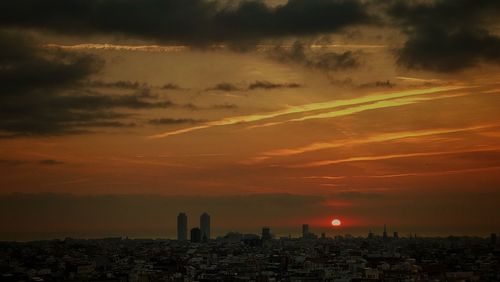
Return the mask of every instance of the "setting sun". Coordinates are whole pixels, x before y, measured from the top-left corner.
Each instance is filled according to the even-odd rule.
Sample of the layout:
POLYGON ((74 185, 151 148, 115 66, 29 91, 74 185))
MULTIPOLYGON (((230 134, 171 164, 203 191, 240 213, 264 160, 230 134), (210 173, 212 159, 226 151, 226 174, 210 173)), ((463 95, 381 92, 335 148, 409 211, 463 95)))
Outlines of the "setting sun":
POLYGON ((333 227, 334 226, 341 226, 341 221, 338 219, 333 219, 331 223, 333 227))

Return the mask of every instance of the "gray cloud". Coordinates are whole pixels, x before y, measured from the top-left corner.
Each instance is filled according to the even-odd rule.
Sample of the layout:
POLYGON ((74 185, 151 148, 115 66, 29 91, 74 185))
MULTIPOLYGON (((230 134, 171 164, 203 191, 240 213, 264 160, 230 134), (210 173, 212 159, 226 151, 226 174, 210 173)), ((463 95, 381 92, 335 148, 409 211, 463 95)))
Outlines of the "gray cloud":
POLYGON ((150 88, 150 86, 144 83, 140 83, 136 81, 132 82, 133 81, 126 81, 120 80, 118 81, 112 82, 94 81, 90 82, 88 86, 97 87, 115 88, 126 89, 146 89, 150 88))
POLYGON ((283 83, 285 84, 279 83, 275 83, 267 81, 257 81, 253 83, 252 83, 248 86, 248 90, 264 89, 268 89, 287 88, 297 88, 301 87, 301 85, 296 83, 283 83))
POLYGON ((67 34, 92 34, 113 33, 165 41, 199 44, 245 40, 256 40, 268 37, 306 35, 336 31, 346 26, 370 22, 372 18, 358 0, 290 0, 284 4, 275 7, 268 5, 263 1, 255 0, 232 2, 225 4, 221 1, 197 0, 146 0, 142 1, 126 0, 110 0, 106 1, 92 0, 11 0, 2 2, 0 9, 0 24, 6 26, 46 29, 67 34))
POLYGON ((224 82, 216 84, 212 87, 206 89, 206 91, 217 91, 226 92, 237 91, 241 91, 242 89, 231 83, 224 82))
POLYGON ((220 110, 232 110, 240 108, 235 104, 225 103, 223 104, 215 104, 210 107, 211 109, 220 110))
POLYGON ((396 84, 391 82, 390 80, 385 80, 387 81, 378 81, 363 83, 358 86, 360 88, 391 88, 396 86, 396 84))
POLYGON ((498 15, 500 11, 500 2, 495 0, 480 0, 476 1, 460 0, 438 0, 432 1, 411 2, 407 1, 394 1, 387 12, 395 20, 395 24, 402 27, 408 38, 405 44, 397 53, 399 64, 414 69, 423 69, 442 72, 457 71, 483 63, 489 63, 500 64, 500 37, 490 32, 490 28, 493 24, 498 23, 498 15))
POLYGON ((178 85, 174 83, 168 83, 164 84, 161 88, 161 89, 170 90, 183 90, 183 88, 178 85))
POLYGON ((354 52, 352 51, 347 51, 338 53, 336 52, 315 52, 311 50, 309 46, 299 41, 296 41, 291 48, 285 48, 279 45, 274 48, 270 53, 270 57, 278 61, 285 63, 293 63, 302 65, 306 67, 326 71, 336 71, 352 69, 359 67, 361 65, 360 58, 363 52, 359 51, 354 52))
POLYGON ((181 124, 192 123, 190 124, 202 122, 202 120, 191 119, 177 118, 159 118, 157 119, 150 119, 148 122, 153 125, 170 125, 181 124))
POLYGON ((205 91, 214 91, 227 92, 242 91, 249 90, 247 91, 258 90, 269 90, 281 88, 298 88, 303 86, 297 83, 277 83, 264 80, 260 81, 256 81, 249 84, 246 88, 237 86, 232 83, 223 82, 217 84, 212 87, 206 89, 205 91))
POLYGON ((5 138, 27 135, 48 135, 71 134, 87 132, 90 127, 129 127, 135 125, 129 122, 123 122, 122 119, 130 117, 131 113, 123 113, 122 109, 126 108, 136 110, 140 109, 163 108, 178 106, 170 100, 158 100, 156 95, 152 94, 150 89, 139 83, 135 82, 120 81, 111 83, 98 82, 88 83, 88 77, 101 69, 102 62, 93 56, 82 54, 71 53, 59 50, 49 50, 38 47, 37 43, 25 36, 11 32, 0 31, 0 85, 2 89, 0 96, 0 137, 5 138), (120 88, 134 91, 133 93, 108 95, 91 89, 93 87, 105 87, 120 88))

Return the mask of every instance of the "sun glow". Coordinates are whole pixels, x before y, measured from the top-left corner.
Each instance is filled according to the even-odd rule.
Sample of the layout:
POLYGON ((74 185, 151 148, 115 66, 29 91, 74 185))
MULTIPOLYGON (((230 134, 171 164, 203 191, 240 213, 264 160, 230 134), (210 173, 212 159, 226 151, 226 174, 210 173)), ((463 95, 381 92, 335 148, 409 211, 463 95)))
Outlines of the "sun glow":
POLYGON ((334 226, 341 226, 341 221, 338 219, 333 219, 331 223, 333 227, 334 226))

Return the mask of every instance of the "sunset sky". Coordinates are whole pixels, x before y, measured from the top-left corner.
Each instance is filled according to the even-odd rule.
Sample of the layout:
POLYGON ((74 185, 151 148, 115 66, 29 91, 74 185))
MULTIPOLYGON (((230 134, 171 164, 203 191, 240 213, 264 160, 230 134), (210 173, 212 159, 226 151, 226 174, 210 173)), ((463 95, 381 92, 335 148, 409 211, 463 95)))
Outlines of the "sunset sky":
POLYGON ((309 223, 314 233, 366 235, 369 230, 380 233, 384 224, 401 234, 443 235, 456 234, 486 235, 500 229, 498 211, 500 204, 500 0, 357 1, 353 0, 226 1, 220 0, 6 0, 0 3, 0 239, 19 240, 71 236, 80 237, 122 236, 174 238, 177 212, 187 212, 189 227, 198 225, 200 213, 207 211, 212 217, 212 228, 218 236, 233 231, 260 233, 261 226, 269 226, 276 235, 299 235, 302 223, 309 223), (342 226, 334 228, 329 224, 334 217, 342 220, 342 226))

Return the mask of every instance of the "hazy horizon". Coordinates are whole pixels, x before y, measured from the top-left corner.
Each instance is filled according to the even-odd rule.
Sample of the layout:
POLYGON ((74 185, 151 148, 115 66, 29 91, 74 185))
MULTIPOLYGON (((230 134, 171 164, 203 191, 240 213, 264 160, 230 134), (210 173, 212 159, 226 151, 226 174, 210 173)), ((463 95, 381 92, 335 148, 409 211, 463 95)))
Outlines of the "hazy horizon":
MULTIPOLYGON (((395 231, 402 237, 407 237, 411 234, 421 236, 460 236, 464 235, 485 236, 497 232, 494 222, 479 225, 472 222, 448 222, 444 225, 441 220, 426 223, 425 220, 442 208, 439 201, 432 206, 418 207, 404 207, 408 203, 403 203, 398 207, 393 206, 388 208, 371 204, 367 208, 346 212, 345 205, 331 206, 331 198, 303 195, 281 194, 240 195, 212 197, 204 196, 119 195, 27 194, 0 195, 0 220, 3 224, 3 230, 17 230, 13 232, 0 231, 0 240, 14 240, 61 239, 66 237, 83 238, 122 237, 176 239, 177 214, 184 211, 188 217, 188 230, 199 225, 200 216, 204 211, 211 215, 212 238, 224 235, 228 232, 252 233, 260 235, 262 227, 268 226, 277 237, 285 236, 300 237, 302 224, 309 224, 311 232, 319 236, 324 232, 327 236, 344 235, 348 234, 366 237, 370 230, 377 235, 382 235, 383 225, 387 225, 389 237, 395 231), (380 213, 387 213, 387 218, 374 216, 370 217, 359 215, 376 209, 380 213), (390 218, 395 212, 407 214, 398 223, 390 218), (335 218, 341 218, 342 226, 334 227, 329 223, 335 218), (408 222, 419 222, 418 226, 408 222)), ((366 205, 372 201, 379 202, 380 198, 374 194, 368 200, 364 194, 357 201, 366 205)), ((463 209, 465 198, 459 203, 455 197, 455 210, 463 209)), ((482 207, 494 213, 495 207, 495 198, 489 206, 482 207)), ((359 194, 344 194, 343 199, 348 198, 355 199, 359 194)), ((464 221, 476 217, 472 214, 464 221)))

